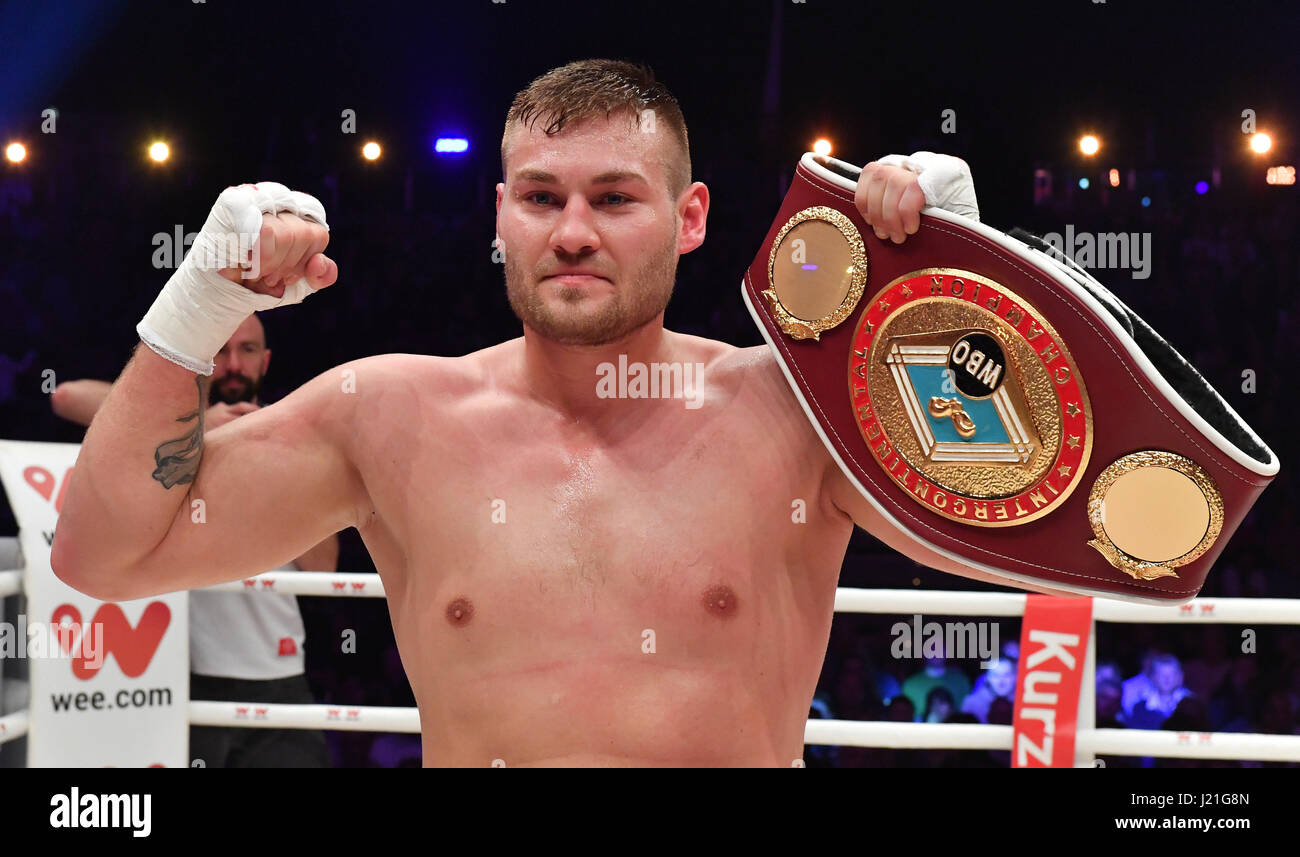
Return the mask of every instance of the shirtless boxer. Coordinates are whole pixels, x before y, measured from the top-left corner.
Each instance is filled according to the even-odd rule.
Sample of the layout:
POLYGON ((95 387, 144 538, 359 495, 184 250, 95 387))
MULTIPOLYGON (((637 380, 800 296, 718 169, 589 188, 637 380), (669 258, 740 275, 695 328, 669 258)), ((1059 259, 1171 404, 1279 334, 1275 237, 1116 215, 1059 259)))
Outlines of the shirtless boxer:
MULTIPOLYGON (((703 243, 710 193, 691 176, 685 128, 674 98, 644 72, 621 63, 589 60, 552 71, 515 97, 503 137, 504 183, 497 187, 497 229, 505 249, 507 291, 525 335, 458 359, 393 353, 354 361, 322 374, 282 400, 203 436, 195 404, 204 401, 208 356, 238 323, 242 297, 251 311, 335 282, 320 203, 271 184, 223 193, 282 212, 260 218, 260 280, 229 270, 169 283, 140 328, 147 347, 137 348, 85 439, 54 539, 52 564, 60 579, 95 598, 128 599, 233 580, 282 564, 343 527, 357 526, 384 581, 397 642, 419 707, 426 765, 790 765, 802 757, 805 722, 827 645, 839 570, 854 523, 930 567, 978 576, 895 535, 842 475, 811 428, 766 347, 743 349, 662 328, 678 257, 703 243), (631 362, 705 364, 696 408, 677 398, 605 398, 597 394, 598 366, 631 362), (207 524, 191 524, 190 502, 206 501, 207 524), (196 301, 214 321, 186 313, 196 301)), ((899 242, 916 229, 926 200, 913 171, 874 163, 863 172, 857 203, 875 230, 899 242)), ((737 272, 723 273, 717 287, 730 289, 737 272)))

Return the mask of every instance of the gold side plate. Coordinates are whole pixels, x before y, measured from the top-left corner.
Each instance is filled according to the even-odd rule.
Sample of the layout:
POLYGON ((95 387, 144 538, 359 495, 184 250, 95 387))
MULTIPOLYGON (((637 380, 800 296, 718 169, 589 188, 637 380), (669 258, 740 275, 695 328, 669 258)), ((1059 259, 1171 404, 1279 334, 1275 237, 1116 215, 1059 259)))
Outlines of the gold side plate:
POLYGON ((819 339, 822 333, 835 327, 848 318, 861 300, 867 277, 868 260, 861 235, 847 216, 828 206, 813 206, 794 214, 778 232, 769 255, 768 280, 770 287, 763 292, 782 332, 795 339, 819 339))
POLYGON ((1103 555, 1111 565, 1136 579, 1149 580, 1178 575, 1175 569, 1201 557, 1216 541, 1224 524, 1224 506, 1217 484, 1198 464, 1182 456, 1164 451, 1147 450, 1123 456, 1104 469, 1093 484, 1088 503, 1088 516, 1096 538, 1086 543, 1103 555))

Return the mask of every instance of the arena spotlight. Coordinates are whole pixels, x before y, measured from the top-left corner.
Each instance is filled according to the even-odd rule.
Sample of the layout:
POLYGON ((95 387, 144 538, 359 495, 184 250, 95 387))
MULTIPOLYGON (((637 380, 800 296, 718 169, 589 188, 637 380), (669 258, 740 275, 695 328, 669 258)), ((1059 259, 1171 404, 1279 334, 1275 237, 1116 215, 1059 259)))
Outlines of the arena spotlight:
POLYGON ((1086 156, 1090 157, 1096 154, 1100 148, 1100 140, 1094 135, 1089 134, 1080 138, 1079 143, 1080 151, 1086 156))
POLYGON ((164 163, 170 158, 170 150, 168 144, 160 140, 154 142, 149 146, 148 153, 149 158, 156 163, 164 163))
POLYGON ((1112 187, 1119 187, 1121 182, 1120 172, 1115 167, 1109 170, 1108 178, 1109 176, 1109 182, 1112 187))
POLYGON ((1263 154, 1268 152, 1272 147, 1272 140, 1269 134, 1263 132, 1259 132, 1251 136, 1249 145, 1252 151, 1257 154, 1263 154))
POLYGON ((367 160, 374 161, 380 158, 382 151, 380 144, 374 141, 368 141, 363 146, 361 152, 363 157, 367 160))
POLYGON ((467 138, 457 137, 437 137, 434 143, 434 151, 438 154, 462 154, 468 151, 469 147, 469 142, 467 138))
POLYGON ((1296 184, 1296 167, 1293 165, 1281 165, 1273 167, 1269 167, 1266 172, 1266 183, 1270 185, 1279 185, 1290 186, 1296 184))
POLYGON ((5 152, 7 160, 12 163, 17 164, 22 162, 26 159, 27 153, 26 147, 21 142, 11 142, 6 148, 5 152))
POLYGON ((824 157, 829 156, 832 150, 832 144, 828 139, 820 138, 813 143, 813 150, 815 154, 824 157))

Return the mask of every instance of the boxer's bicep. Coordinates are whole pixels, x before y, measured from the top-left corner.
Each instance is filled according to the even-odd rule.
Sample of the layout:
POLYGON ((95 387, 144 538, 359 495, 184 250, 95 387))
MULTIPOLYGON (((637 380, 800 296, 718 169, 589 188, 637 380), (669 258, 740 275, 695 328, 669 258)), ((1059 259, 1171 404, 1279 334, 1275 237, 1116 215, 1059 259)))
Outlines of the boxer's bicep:
POLYGON ((155 593, 200 587, 252 576, 280 566, 304 554, 335 533, 356 524, 357 509, 362 505, 366 489, 351 459, 348 444, 355 397, 341 396, 334 371, 316 378, 281 401, 208 432, 198 472, 164 539, 133 571, 139 587, 155 593))

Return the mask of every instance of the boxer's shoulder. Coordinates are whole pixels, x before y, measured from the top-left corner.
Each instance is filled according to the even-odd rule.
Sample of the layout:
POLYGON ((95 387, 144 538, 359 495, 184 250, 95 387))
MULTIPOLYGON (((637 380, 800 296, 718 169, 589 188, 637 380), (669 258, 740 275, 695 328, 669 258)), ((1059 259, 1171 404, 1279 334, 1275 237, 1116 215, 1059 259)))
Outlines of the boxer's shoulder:
POLYGON ((460 357, 448 357, 410 353, 389 353, 362 358, 341 365, 334 371, 344 379, 353 378, 368 381, 368 392, 383 395, 396 393, 431 394, 446 396, 472 392, 482 383, 486 364, 478 357, 483 351, 460 357))
POLYGON ((757 413, 764 424, 771 427, 774 421, 784 421, 789 431, 771 433, 786 439, 801 437, 806 444, 809 453, 820 458, 824 453, 820 440, 794 394, 778 360, 767 345, 734 349, 723 362, 724 378, 729 373, 737 382, 738 400, 757 413))
POLYGON ((733 348, 720 363, 718 368, 743 383, 750 394, 762 399, 766 402, 791 400, 792 396, 779 364, 769 347, 764 345, 741 348, 733 348))

